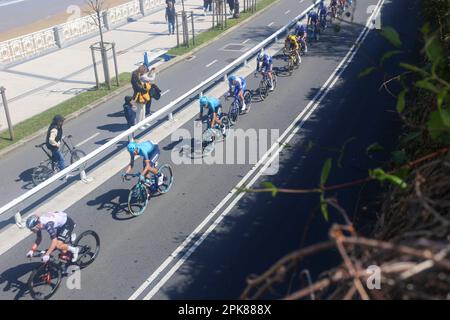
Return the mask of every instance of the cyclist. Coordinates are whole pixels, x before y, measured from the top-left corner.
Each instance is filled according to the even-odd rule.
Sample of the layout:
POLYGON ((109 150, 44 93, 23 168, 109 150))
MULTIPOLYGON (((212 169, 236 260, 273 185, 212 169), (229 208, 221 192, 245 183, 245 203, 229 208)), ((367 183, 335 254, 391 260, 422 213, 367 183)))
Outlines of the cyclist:
POLYGON ((326 28, 327 19, 326 19, 328 12, 327 6, 325 4, 323 0, 321 0, 320 5, 319 3, 317 14, 318 12, 320 24, 325 28, 326 28))
POLYGON ((241 106, 241 110, 243 113, 246 109, 246 105, 244 97, 244 92, 246 88, 246 83, 244 78, 242 77, 238 77, 234 75, 228 76, 229 86, 230 97, 233 91, 234 98, 237 98, 239 101, 241 106))
POLYGON ((225 129, 222 125, 220 118, 222 111, 222 106, 220 100, 212 97, 201 96, 199 100, 200 108, 200 112, 198 120, 203 120, 203 114, 206 110, 208 118, 208 128, 214 128, 215 124, 218 124, 222 129, 222 134, 225 134, 225 129))
POLYGON ((315 34, 317 29, 316 28, 318 25, 319 20, 319 16, 317 12, 313 10, 311 10, 308 14, 308 20, 307 25, 312 27, 312 29, 315 37, 317 35, 315 34))
POLYGON ((159 146, 155 143, 151 141, 147 141, 139 143, 133 141, 128 144, 127 148, 130 155, 130 162, 126 170, 125 174, 127 174, 133 169, 135 156, 140 155, 143 159, 143 170, 140 175, 140 180, 143 182, 150 177, 150 173, 155 174, 158 178, 158 185, 161 185, 163 182, 163 174, 158 172, 156 168, 158 160, 160 156, 160 151, 159 146))
POLYGON ((32 215, 26 219, 26 227, 37 235, 36 241, 32 246, 31 250, 27 253, 27 257, 31 258, 38 247, 42 240, 42 234, 41 230, 44 229, 49 233, 51 240, 50 245, 42 259, 43 262, 48 262, 51 253, 56 249, 60 250, 64 254, 69 250, 72 254, 72 262, 76 262, 78 258, 79 248, 71 246, 67 244, 72 235, 75 224, 73 220, 64 212, 60 211, 46 213, 40 216, 36 215, 32 215))
POLYGON ((300 47, 298 42, 297 40, 297 36, 293 34, 289 34, 291 35, 288 35, 285 41, 285 46, 287 46, 289 51, 290 56, 291 55, 295 55, 296 59, 297 57, 296 64, 301 64, 301 59, 299 51, 300 51, 300 47))
POLYGON ((306 42, 307 38, 307 29, 302 23, 298 22, 297 23, 295 30, 295 33, 297 37, 297 41, 301 44, 302 48, 301 48, 306 54, 307 52, 307 46, 306 42))
POLYGON ((256 70, 265 74, 268 76, 270 84, 270 91, 274 91, 273 82, 272 72, 273 66, 273 61, 271 56, 266 53, 265 53, 263 49, 261 49, 261 50, 257 57, 257 66, 256 70))
POLYGON ((61 141, 63 137, 63 128, 62 128, 65 118, 61 115, 55 115, 48 129, 46 139, 46 147, 51 151, 52 155, 52 160, 56 162, 59 170, 63 170, 65 168, 65 164, 64 157, 60 150, 61 145, 61 141))

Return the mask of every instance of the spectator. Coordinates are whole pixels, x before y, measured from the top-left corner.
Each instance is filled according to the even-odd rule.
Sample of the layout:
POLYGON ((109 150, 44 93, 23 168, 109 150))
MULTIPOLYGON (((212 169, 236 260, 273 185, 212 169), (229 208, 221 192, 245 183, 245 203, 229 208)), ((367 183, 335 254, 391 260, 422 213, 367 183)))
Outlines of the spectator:
POLYGON ((46 139, 46 146, 52 153, 52 158, 57 164, 59 170, 63 170, 65 168, 65 164, 64 157, 60 150, 61 142, 63 135, 63 131, 62 127, 65 119, 62 115, 55 115, 48 129, 46 139))
POLYGON ((173 3, 169 1, 167 4, 165 16, 166 21, 168 22, 169 34, 174 34, 175 28, 175 21, 176 13, 175 8, 173 3))
MULTIPOLYGON (((150 93, 151 88, 154 84, 156 79, 156 68, 152 66, 152 69, 147 73, 141 76, 141 81, 144 85, 148 94, 150 99, 145 103, 145 117, 147 117, 151 115, 151 111, 150 110, 152 101, 152 97, 150 93)), ((150 124, 146 125, 148 127, 149 125, 150 124)))
POLYGON ((173 0, 166 0, 166 4, 167 6, 170 1, 175 8, 175 2, 177 1, 173 0))
POLYGON ((230 11, 230 15, 232 15, 234 10, 235 2, 235 0, 227 0, 227 2, 229 6, 230 11))
MULTIPOLYGON (((138 114, 137 121, 140 122, 144 120, 145 114, 144 105, 150 98, 148 94, 147 89, 144 84, 141 80, 141 78, 144 74, 148 72, 148 68, 144 65, 140 65, 139 68, 132 73, 131 83, 133 90, 133 94, 132 99, 137 105, 137 110, 138 114)), ((141 130, 145 129, 145 127, 141 127, 141 130)))
MULTIPOLYGON (((124 98, 125 102, 123 106, 124 113, 127 123, 128 129, 136 124, 136 110, 137 112, 136 106, 135 106, 130 102, 132 102, 132 98, 131 96, 127 96, 124 98)), ((129 136, 129 141, 133 141, 134 139, 134 133, 132 133, 131 138, 131 140, 129 136)))
POLYGON ((204 14, 206 17, 206 10, 207 12, 209 7, 209 12, 212 12, 212 0, 204 0, 204 14))

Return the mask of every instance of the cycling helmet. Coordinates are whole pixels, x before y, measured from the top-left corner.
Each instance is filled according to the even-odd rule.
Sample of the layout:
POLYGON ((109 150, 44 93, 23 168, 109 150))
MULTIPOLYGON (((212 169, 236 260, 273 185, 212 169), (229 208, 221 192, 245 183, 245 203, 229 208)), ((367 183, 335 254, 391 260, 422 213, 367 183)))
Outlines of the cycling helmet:
POLYGON ((229 82, 232 82, 236 80, 238 78, 234 75, 232 75, 228 77, 229 82))
POLYGON ((208 100, 206 96, 201 96, 199 100, 200 106, 202 106, 202 107, 207 105, 208 101, 208 100))
POLYGON ((31 230, 32 229, 38 225, 39 221, 39 217, 36 215, 32 215, 28 217, 26 221, 26 227, 31 230))
POLYGON ((265 54, 264 49, 261 49, 261 50, 258 55, 257 58, 258 61, 263 61, 265 54))
POLYGON ((127 148, 130 153, 134 153, 137 148, 137 143, 133 141, 129 143, 127 147, 127 148))

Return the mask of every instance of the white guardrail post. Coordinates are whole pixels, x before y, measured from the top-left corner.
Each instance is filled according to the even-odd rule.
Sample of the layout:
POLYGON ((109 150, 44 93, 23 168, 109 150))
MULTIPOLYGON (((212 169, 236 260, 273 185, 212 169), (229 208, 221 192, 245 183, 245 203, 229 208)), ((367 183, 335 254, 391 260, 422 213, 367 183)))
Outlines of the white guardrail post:
MULTIPOLYGON (((169 119, 173 119, 173 109, 176 105, 200 90, 207 85, 223 76, 224 81, 227 82, 227 72, 235 68, 245 61, 259 52, 261 48, 265 47, 278 36, 287 30, 300 19, 304 18, 311 9, 318 5, 318 2, 311 5, 299 15, 292 20, 286 25, 245 53, 240 57, 214 74, 154 113, 149 117, 138 123, 134 126, 128 129, 90 153, 80 159, 35 187, 4 205, 0 209, 0 216, 15 207, 19 204, 60 179, 66 176, 76 169, 83 165, 93 158, 110 148, 116 145, 121 140, 127 140, 128 136, 139 130, 140 127, 153 121, 164 115, 168 115, 169 119)), ((81 180, 86 183, 93 180, 88 177, 83 169, 80 173, 81 180)), ((15 216, 18 227, 21 221, 17 215, 20 215, 20 212, 15 216)))

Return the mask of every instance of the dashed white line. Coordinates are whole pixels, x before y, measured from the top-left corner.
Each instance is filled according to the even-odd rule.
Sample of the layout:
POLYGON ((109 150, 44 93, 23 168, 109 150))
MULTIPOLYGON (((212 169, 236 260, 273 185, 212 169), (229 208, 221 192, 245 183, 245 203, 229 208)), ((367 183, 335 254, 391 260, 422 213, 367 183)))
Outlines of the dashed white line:
POLYGON ((291 10, 287 10, 284 14, 286 15, 291 12, 291 10))
POLYGON ((270 22, 272 23, 268 24, 268 27, 272 27, 270 26, 274 25, 274 22, 270 22))
POLYGON ((171 90, 169 89, 168 89, 160 94, 162 95, 161 96, 165 95, 166 94, 171 90))
POLYGON ((252 39, 248 39, 244 41, 241 43, 244 44, 251 40, 252 39))
POLYGON ((82 141, 76 145, 74 146, 77 147, 78 147, 89 141, 101 133, 98 132, 94 134, 88 138, 82 141))
POLYGON ((212 65, 217 62, 217 59, 213 61, 206 65, 206 68, 210 67, 212 65))

